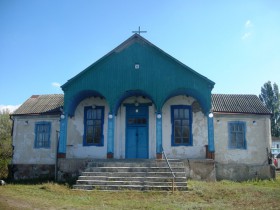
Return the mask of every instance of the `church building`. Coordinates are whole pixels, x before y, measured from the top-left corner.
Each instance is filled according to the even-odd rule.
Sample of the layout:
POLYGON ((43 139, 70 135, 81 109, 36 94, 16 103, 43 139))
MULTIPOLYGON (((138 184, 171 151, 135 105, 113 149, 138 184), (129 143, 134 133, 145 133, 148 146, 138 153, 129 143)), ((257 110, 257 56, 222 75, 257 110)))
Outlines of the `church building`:
POLYGON ((190 172, 190 177, 205 179, 202 171, 211 165, 212 180, 219 179, 245 180, 253 178, 257 175, 261 178, 270 178, 274 176, 269 161, 269 148, 271 148, 270 118, 271 114, 256 95, 212 94, 215 83, 182 63, 148 41, 138 34, 134 34, 120 45, 61 86, 64 94, 33 95, 22 104, 11 116, 13 123, 13 141, 14 151, 12 163, 14 179, 35 178, 45 174, 53 176, 58 173, 70 173, 78 175, 88 160, 103 159, 163 159, 163 153, 169 158, 184 160, 189 163, 193 161, 193 176, 190 172))

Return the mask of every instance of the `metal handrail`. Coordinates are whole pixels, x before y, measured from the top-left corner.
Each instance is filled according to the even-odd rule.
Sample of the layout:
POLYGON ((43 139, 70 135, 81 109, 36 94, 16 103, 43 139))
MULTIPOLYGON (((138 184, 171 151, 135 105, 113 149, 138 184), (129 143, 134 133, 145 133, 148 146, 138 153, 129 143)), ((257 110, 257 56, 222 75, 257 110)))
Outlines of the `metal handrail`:
POLYGON ((174 194, 175 183, 175 179, 176 177, 171 167, 168 159, 165 153, 163 147, 162 149, 162 153, 166 161, 172 175, 173 176, 172 181, 172 191, 174 194))

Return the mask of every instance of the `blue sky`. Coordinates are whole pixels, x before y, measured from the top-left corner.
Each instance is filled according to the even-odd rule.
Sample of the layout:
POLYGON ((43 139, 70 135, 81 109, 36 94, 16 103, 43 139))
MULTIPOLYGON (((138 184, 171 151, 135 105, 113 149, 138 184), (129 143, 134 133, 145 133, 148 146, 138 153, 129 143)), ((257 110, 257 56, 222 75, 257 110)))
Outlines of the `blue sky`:
POLYGON ((133 30, 137 30, 139 26, 149 32, 141 35, 175 58, 216 83, 213 93, 251 94, 259 94, 262 85, 269 80, 280 85, 280 0, 237 0, 233 1, 217 0, 213 1, 207 0, 153 0, 129 0, 58 0, 0 0, 0 108, 9 105, 18 105, 34 94, 62 93, 60 86, 131 36, 133 30))

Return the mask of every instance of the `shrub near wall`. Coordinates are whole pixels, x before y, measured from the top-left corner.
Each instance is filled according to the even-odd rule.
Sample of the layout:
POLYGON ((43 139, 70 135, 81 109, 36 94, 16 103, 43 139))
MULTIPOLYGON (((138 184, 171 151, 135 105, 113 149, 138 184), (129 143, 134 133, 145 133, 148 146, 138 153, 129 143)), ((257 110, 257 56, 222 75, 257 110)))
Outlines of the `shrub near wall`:
POLYGON ((0 109, 0 179, 4 179, 8 177, 8 165, 11 161, 12 155, 12 144, 11 137, 12 123, 9 117, 9 110, 7 110, 1 111, 0 109))

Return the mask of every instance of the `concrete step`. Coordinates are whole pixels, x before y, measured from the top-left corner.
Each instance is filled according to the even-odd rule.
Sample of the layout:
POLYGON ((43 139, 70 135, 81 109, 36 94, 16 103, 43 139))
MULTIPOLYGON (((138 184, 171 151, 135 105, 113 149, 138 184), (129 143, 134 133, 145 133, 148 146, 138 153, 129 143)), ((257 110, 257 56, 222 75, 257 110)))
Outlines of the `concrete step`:
MULTIPOLYGON (((133 161, 125 160, 109 161, 101 160, 103 161, 98 160, 96 161, 92 161, 88 162, 88 167, 167 167, 167 165, 166 161, 162 160, 156 160, 152 161, 142 160, 133 161)), ((170 165, 172 168, 175 167, 184 167, 184 163, 183 162, 179 162, 175 160, 171 161, 170 160, 170 165)))
MULTIPOLYGON (((92 190, 96 189, 101 190, 157 190, 163 191, 172 190, 172 184, 173 176, 166 162, 162 160, 148 160, 99 160, 89 161, 86 169, 79 178, 73 188, 77 190, 92 190)), ((183 163, 177 160, 171 160, 170 164, 176 178, 174 178, 176 189, 184 191, 187 190, 187 180, 184 165, 183 163)))
MULTIPOLYGON (((109 176, 126 177, 172 177, 172 174, 169 172, 82 172, 82 176, 106 176, 111 177, 109 176)), ((186 176, 185 172, 176 172, 174 173, 176 177, 186 177, 186 176)))
MULTIPOLYGON (((172 186, 165 186, 167 185, 159 186, 140 185, 103 185, 105 186, 97 185, 76 185, 72 188, 75 190, 114 190, 112 191, 121 190, 132 190, 145 191, 149 191, 153 190, 158 191, 172 191, 172 186)), ((177 191, 187 191, 187 186, 176 186, 175 189, 177 191)))
MULTIPOLYGON (((107 167, 103 166, 105 167, 86 167, 88 168, 84 171, 87 172, 169 172, 170 174, 170 168, 168 167, 107 167)), ((185 170, 185 168, 181 167, 173 167, 172 170, 174 172, 184 172, 185 170)))
MULTIPOLYGON (((98 180, 115 181, 137 181, 144 182, 142 181, 163 182, 168 182, 173 179, 171 178, 173 177, 168 176, 170 177, 118 177, 114 176, 110 177, 106 176, 81 176, 80 175, 79 180, 98 180)), ((176 177, 175 180, 177 182, 184 182, 186 181, 186 177, 176 177)))
MULTIPOLYGON (((98 185, 102 186, 107 185, 136 185, 161 186, 172 186, 172 182, 171 180, 163 182, 159 182, 143 181, 113 181, 95 180, 78 180, 77 183, 77 185, 93 185, 98 186, 98 185)), ((185 186, 188 184, 185 182, 175 182, 176 186, 185 186)))

